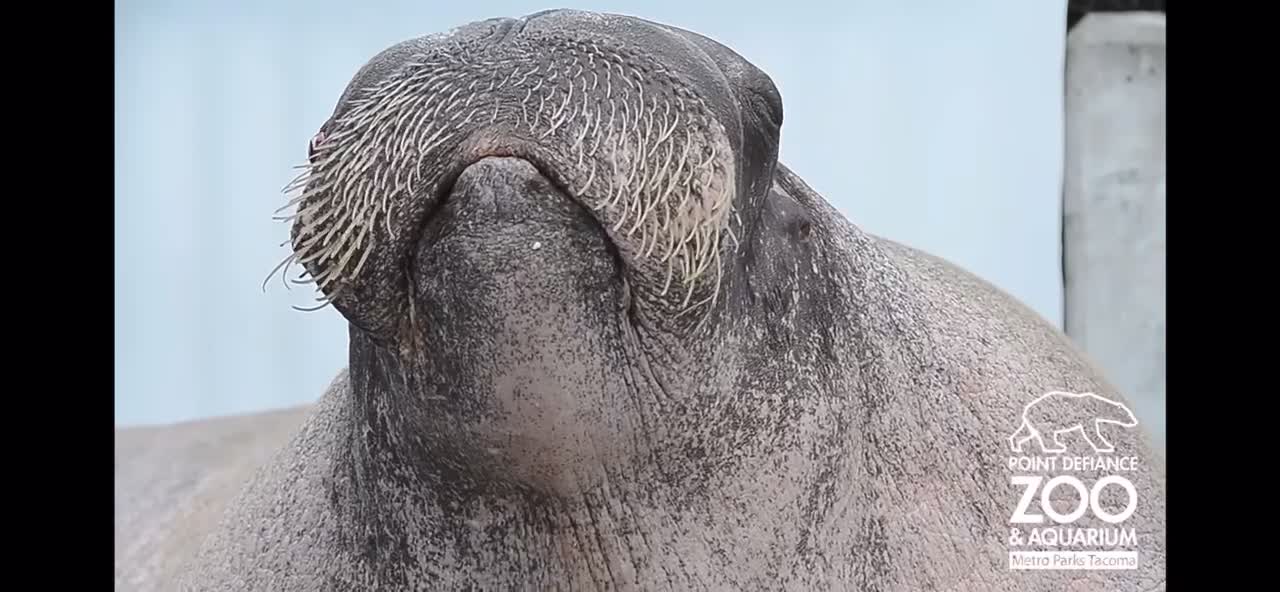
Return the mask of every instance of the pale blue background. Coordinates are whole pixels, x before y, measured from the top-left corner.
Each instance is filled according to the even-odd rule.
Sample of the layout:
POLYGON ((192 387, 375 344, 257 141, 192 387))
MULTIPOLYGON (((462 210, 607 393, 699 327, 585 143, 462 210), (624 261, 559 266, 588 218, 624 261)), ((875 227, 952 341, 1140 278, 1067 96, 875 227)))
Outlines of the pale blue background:
POLYGON ((695 30, 726 43, 772 75, 785 100, 782 158, 863 228, 942 254, 1007 289, 1061 326, 1060 217, 1065 0, 930 0, 748 3, 731 1, 581 2, 476 2, 284 0, 274 2, 125 0, 116 2, 116 166, 115 408, 117 425, 170 421, 313 401, 345 362, 347 337, 343 320, 331 309, 305 314, 289 307, 310 304, 311 292, 272 282, 264 294, 261 281, 285 254, 286 227, 270 218, 283 201, 280 191, 346 83, 366 59, 398 40, 493 16, 513 16, 558 6, 628 13, 695 30))

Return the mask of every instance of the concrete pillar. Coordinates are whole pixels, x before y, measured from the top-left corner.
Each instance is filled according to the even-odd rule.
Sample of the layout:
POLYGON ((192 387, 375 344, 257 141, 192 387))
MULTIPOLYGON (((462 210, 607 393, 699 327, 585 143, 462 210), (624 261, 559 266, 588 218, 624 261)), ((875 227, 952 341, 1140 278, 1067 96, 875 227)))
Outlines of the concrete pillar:
POLYGON ((1165 402, 1165 251, 1166 229, 1165 206, 1166 48, 1165 17, 1161 12, 1090 13, 1068 35, 1066 65, 1064 220, 1065 331, 1101 366, 1115 386, 1132 401, 1138 420, 1151 432, 1159 449, 1164 450, 1165 402))

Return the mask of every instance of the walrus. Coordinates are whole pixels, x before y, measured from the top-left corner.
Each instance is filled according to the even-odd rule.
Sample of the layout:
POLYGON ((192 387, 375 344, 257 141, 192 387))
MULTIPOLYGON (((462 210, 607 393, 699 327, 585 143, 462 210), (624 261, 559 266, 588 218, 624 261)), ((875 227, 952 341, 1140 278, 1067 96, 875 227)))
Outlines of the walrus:
POLYGON ((291 259, 349 324, 349 363, 313 407, 227 420, 209 435, 171 438, 147 461, 159 474, 117 483, 117 495, 162 497, 173 508, 150 519, 138 503, 116 510, 129 516, 116 578, 140 589, 244 591, 381 590, 1151 590, 1164 588, 1164 466, 1141 429, 1118 429, 1107 437, 1127 463, 1081 463, 1009 450, 1026 404, 1048 392, 1094 393, 1124 402, 1098 369, 1059 330, 1003 291, 940 258, 862 231, 777 159, 783 115, 781 95, 768 75, 724 45, 688 30, 628 16, 559 10, 479 22, 390 46, 359 70, 312 141, 304 173, 292 187, 291 259), (258 446, 222 451, 232 430, 258 437, 258 446), (1136 565, 1116 570, 1117 558, 1096 551, 1136 552, 1136 565))

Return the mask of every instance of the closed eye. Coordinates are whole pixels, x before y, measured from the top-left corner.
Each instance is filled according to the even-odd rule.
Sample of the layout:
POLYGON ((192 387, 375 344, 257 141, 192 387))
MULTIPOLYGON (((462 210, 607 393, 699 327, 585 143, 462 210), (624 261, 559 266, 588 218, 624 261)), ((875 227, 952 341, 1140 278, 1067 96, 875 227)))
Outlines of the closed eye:
POLYGON ((776 127, 781 127, 782 121, 782 114, 781 105, 758 92, 748 89, 748 92, 752 106, 763 118, 776 127))
POLYGON ((311 138, 308 149, 308 160, 314 164, 315 157, 325 140, 325 135, 323 131, 318 132, 311 138))

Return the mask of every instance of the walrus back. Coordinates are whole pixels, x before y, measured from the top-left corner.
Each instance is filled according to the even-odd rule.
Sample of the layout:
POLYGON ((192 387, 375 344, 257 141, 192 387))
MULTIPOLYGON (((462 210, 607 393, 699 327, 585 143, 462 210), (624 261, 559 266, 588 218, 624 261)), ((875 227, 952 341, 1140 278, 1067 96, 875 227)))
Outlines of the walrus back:
POLYGON ((248 415, 224 417, 168 425, 116 429, 115 438, 115 590, 141 592, 164 589, 178 568, 195 553, 205 535, 217 525, 226 503, 236 495, 257 469, 266 463, 296 433, 311 407, 305 406, 248 415))

